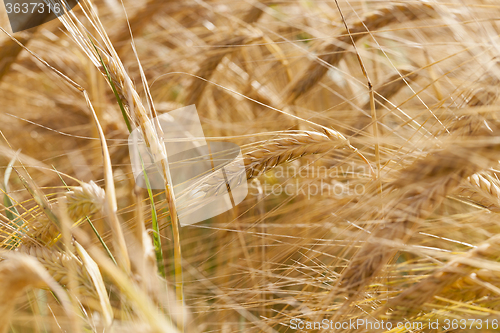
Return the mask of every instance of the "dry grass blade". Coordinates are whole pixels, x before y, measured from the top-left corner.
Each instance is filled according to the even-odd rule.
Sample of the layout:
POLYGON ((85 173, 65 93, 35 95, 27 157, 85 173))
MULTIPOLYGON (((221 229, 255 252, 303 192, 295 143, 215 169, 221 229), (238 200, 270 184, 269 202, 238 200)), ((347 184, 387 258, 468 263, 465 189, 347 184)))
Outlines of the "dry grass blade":
POLYGON ((90 277, 96 289, 96 292, 99 298, 101 309, 104 319, 105 325, 109 327, 112 323, 113 317, 113 312, 106 289, 104 282, 97 264, 94 261, 82 246, 75 241, 75 247, 78 254, 82 259, 82 263, 86 271, 90 277))
POLYGON ((117 204, 111 162, 111 160, 103 131, 98 118, 93 109, 91 109, 101 142, 101 146, 103 154, 104 163, 106 191, 105 210, 110 221, 110 224, 113 230, 113 239, 115 246, 115 250, 117 253, 117 261, 122 268, 127 272, 130 272, 130 262, 127 248, 123 232, 117 213, 117 204))
MULTIPOLYGON (((66 198, 63 198, 60 194, 59 199, 58 215, 60 219, 62 232, 62 243, 65 253, 71 257, 75 257, 74 246, 70 231, 72 223, 68 217, 67 210, 66 198)), ((74 311, 78 313, 80 306, 77 277, 77 267, 73 261, 68 261, 68 268, 66 274, 68 281, 67 288, 74 311)), ((81 324, 75 320, 70 320, 70 328, 73 333, 81 333, 82 329, 81 324)))
POLYGON ((74 236, 77 240, 85 249, 103 272, 107 276, 111 279, 126 297, 130 299, 138 314, 147 321, 154 332, 161 332, 168 333, 179 332, 175 327, 170 320, 165 317, 154 305, 150 299, 136 283, 129 279, 127 275, 116 267, 106 255, 95 246, 91 242, 87 235, 76 228, 72 230, 74 236))

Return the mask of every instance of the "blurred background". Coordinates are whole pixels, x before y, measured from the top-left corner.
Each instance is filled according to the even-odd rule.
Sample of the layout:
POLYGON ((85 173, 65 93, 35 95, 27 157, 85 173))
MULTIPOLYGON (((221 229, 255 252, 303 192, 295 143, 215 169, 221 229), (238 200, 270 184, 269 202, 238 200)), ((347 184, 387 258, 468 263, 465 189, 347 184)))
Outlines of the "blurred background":
MULTIPOLYGON (((291 318, 345 320, 370 316, 391 298, 439 269, 455 255, 466 252, 500 231, 495 210, 499 205, 488 206, 465 192, 450 191, 443 194, 442 201, 422 223, 407 244, 416 247, 395 256, 351 305, 348 293, 339 289, 339 278, 363 240, 383 218, 370 215, 382 211, 377 184, 369 168, 373 168, 385 190, 405 168, 445 145, 441 142, 460 126, 463 115, 479 114, 489 119, 496 119, 495 104, 499 89, 498 45, 500 6, 495 0, 407 1, 351 0, 325 1, 303 0, 288 1, 154 0, 93 0, 93 4, 107 34, 145 105, 147 101, 138 63, 142 66, 158 115, 195 103, 206 136, 240 144, 244 153, 254 151, 256 143, 285 135, 284 131, 321 131, 321 126, 338 131, 367 159, 371 167, 349 148, 307 155, 282 165, 288 158, 285 151, 277 167, 249 181, 249 196, 233 210, 180 230, 183 260, 185 301, 193 330, 212 332, 292 332, 291 318)), ((0 32, 0 171, 4 171, 15 155, 50 200, 67 191, 55 170, 87 183, 91 181, 104 188, 104 172, 101 148, 93 118, 83 96, 6 35, 0 32)), ((127 141, 129 133, 112 90, 105 78, 83 52, 58 19, 12 35, 39 57, 87 90, 104 132, 110 152, 121 220, 127 233, 135 218, 136 201, 127 141)), ((435 312, 441 318, 469 315, 484 318, 498 312, 498 286, 494 288, 447 287, 419 308, 418 321, 435 312)), ((167 281, 174 284, 173 239, 164 191, 154 191, 167 281)), ((15 174, 11 174, 10 192, 21 212, 40 211, 15 174)), ((92 220, 105 241, 112 237, 102 213, 92 220)), ((96 33, 78 5, 72 10, 91 34, 96 33)), ((3 5, 0 0, 0 26, 11 31, 3 5)), ((145 211, 146 229, 152 234, 150 206, 145 211)), ((36 324, 13 332, 36 332, 36 324)), ((63 177, 68 186, 79 185, 74 179, 63 177)), ((30 216, 24 223, 26 228, 36 217, 30 216)), ((28 306, 19 313, 31 313, 28 306)), ((495 165, 485 169, 494 173, 495 165)), ((486 191, 495 194, 491 186, 486 191)))

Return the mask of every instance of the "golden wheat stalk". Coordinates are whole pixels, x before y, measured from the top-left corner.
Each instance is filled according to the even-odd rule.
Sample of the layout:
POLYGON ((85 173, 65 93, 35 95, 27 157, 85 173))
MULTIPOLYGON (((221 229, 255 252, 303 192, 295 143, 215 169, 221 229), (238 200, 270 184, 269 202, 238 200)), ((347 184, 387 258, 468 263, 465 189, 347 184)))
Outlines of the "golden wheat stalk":
MULTIPOLYGON (((136 125, 141 131, 144 141, 155 161, 160 161, 162 175, 165 182, 165 191, 171 219, 174 239, 174 249, 176 280, 176 290, 179 301, 183 303, 182 260, 177 210, 175 202, 175 195, 171 187, 172 182, 165 145, 161 139, 163 135, 161 127, 150 119, 146 110, 136 90, 133 82, 125 69, 108 36, 91 2, 86 0, 79 2, 86 15, 98 32, 106 49, 99 51, 88 36, 85 28, 72 12, 59 18, 67 28, 74 39, 89 58, 105 77, 110 79, 121 100, 128 110, 128 117, 134 120, 136 125)), ((123 253, 126 257, 128 271, 130 266, 126 252, 125 242, 122 235, 120 231, 118 240, 123 253)), ((108 213, 116 221, 116 202, 114 202, 108 213)), ((114 191, 114 187, 106 182, 106 193, 114 191)), ((116 231, 122 228, 117 221, 112 223, 116 231)), ((156 117, 154 106, 151 110, 151 116, 156 117)))
POLYGON ((186 325, 189 321, 189 313, 176 303, 175 296, 167 282, 159 277, 157 273, 158 272, 154 246, 151 237, 145 229, 144 212, 144 201, 141 194, 141 189, 135 188, 136 204, 136 217, 134 221, 133 231, 134 241, 130 242, 131 250, 131 259, 136 277, 137 283, 157 305, 170 310, 169 311, 170 316, 178 327, 186 325))
POLYGON ((359 20, 349 25, 348 29, 344 29, 340 34, 336 41, 329 43, 317 51, 321 55, 314 61, 292 82, 283 95, 284 104, 290 104, 306 93, 318 83, 332 66, 336 66, 345 55, 345 49, 369 33, 382 28, 394 22, 409 21, 430 17, 434 13, 434 9, 429 4, 421 2, 417 3, 411 2, 392 5, 375 11, 365 15, 359 20))
POLYGON ((95 262, 81 245, 75 242, 76 251, 81 259, 87 275, 92 283, 94 289, 99 299, 100 311, 102 311, 103 316, 106 326, 111 326, 113 318, 113 312, 108 295, 105 284, 98 266, 95 262))

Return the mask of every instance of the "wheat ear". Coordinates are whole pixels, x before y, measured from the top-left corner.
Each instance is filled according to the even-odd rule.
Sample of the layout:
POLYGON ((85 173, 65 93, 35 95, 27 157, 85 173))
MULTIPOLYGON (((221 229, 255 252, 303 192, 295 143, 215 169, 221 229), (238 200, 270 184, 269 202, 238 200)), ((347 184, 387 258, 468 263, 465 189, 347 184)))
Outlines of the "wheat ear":
POLYGON ((6 333, 10 327, 9 322, 13 312, 15 303, 17 298, 25 288, 32 287, 49 287, 55 294, 69 318, 74 320, 76 317, 73 311, 67 294, 46 271, 39 262, 29 256, 20 253, 6 252, 1 252, 2 257, 7 257, 7 260, 0 262, 0 279, 2 282, 0 285, 0 298, 3 302, 0 302, 0 333, 6 333))
MULTIPOLYGON (((394 249, 386 245, 380 240, 387 239, 405 243, 413 233, 419 222, 429 216, 432 212, 463 180, 476 172, 495 164, 500 146, 497 144, 477 144, 469 137, 470 142, 457 143, 451 144, 445 149, 430 154, 402 171, 400 177, 390 185, 391 189, 399 189, 395 193, 398 197, 388 210, 379 214, 378 219, 385 219, 384 223, 371 234, 378 241, 366 243, 353 258, 341 278, 341 285, 347 289, 350 294, 354 294, 369 283, 395 253, 394 249)), ((492 135, 491 130, 483 128, 484 131, 476 131, 475 135, 492 135)))
POLYGON ((406 316, 417 312, 420 306, 421 306, 435 295, 439 293, 445 288, 454 284, 460 279, 466 278, 472 275, 472 278, 488 281, 493 280, 491 274, 488 274, 486 270, 479 270, 478 267, 482 261, 496 259, 500 256, 500 235, 496 235, 485 242, 462 255, 452 260, 443 267, 439 269, 429 276, 411 287, 398 296, 388 302, 379 312, 383 311, 390 308, 396 311, 394 314, 406 316))
MULTIPOLYGON (((256 177, 284 163, 292 161, 306 155, 327 153, 334 149, 341 148, 352 148, 346 138, 340 133, 334 130, 325 129, 323 133, 314 131, 301 131, 279 132, 276 136, 271 139, 253 144, 251 150, 243 154, 244 169, 240 168, 241 159, 224 166, 225 173, 227 178, 221 178, 219 173, 213 173, 203 178, 196 184, 198 192, 202 193, 205 198, 219 193, 226 190, 227 184, 233 189, 241 183, 256 177)), ((189 192, 189 189, 180 194, 179 200, 183 194, 189 192)))
POLYGON ((209 80, 217 67, 224 57, 226 57, 237 49, 239 45, 247 44, 255 38, 247 35, 242 36, 238 36, 230 38, 224 38, 222 43, 220 40, 216 41, 217 45, 212 48, 200 64, 200 67, 196 73, 196 77, 194 77, 192 83, 187 89, 187 94, 186 105, 196 104, 199 102, 208 83, 206 80, 209 80))
POLYGON ((67 288, 69 283, 68 272, 71 266, 75 271, 75 280, 77 287, 73 292, 83 296, 82 303, 103 312, 107 324, 111 323, 113 317, 111 308, 102 277, 95 264, 85 251, 79 244, 76 244, 79 254, 84 256, 84 261, 78 257, 55 250, 40 246, 22 246, 17 250, 34 258, 44 267, 52 278, 60 285, 67 288))
POLYGON ((480 172, 482 173, 477 173, 467 178, 467 181, 463 183, 457 191, 456 195, 474 202, 494 212, 500 212, 500 181, 488 172, 480 172))
POLYGON ((318 51, 320 55, 317 60, 313 61, 291 84, 289 88, 285 91, 283 100, 285 104, 290 104, 307 92, 318 83, 332 66, 336 66, 344 56, 346 47, 357 41, 363 37, 369 32, 382 28, 394 22, 403 20, 408 21, 429 17, 434 13, 434 9, 426 3, 418 3, 398 4, 379 9, 371 13, 365 15, 359 20, 349 25, 348 29, 344 29, 334 43, 329 43, 318 51))
POLYGON ((77 279, 79 286, 78 292, 82 295, 97 299, 97 295, 89 277, 83 266, 82 262, 77 258, 55 250, 51 250, 45 247, 39 246, 29 246, 23 245, 19 247, 18 251, 29 255, 38 260, 49 273, 55 281, 57 281, 60 285, 65 286, 68 284, 67 273, 70 263, 76 267, 77 279))
MULTIPOLYGON (((477 172, 485 169, 498 162, 496 154, 500 146, 495 144, 483 143, 476 146, 473 141, 473 137, 491 137, 495 133, 488 124, 481 116, 473 115, 456 119, 451 129, 456 138, 467 138, 461 143, 454 143, 445 149, 428 155, 402 171, 400 176, 390 187, 402 190, 409 187, 409 191, 403 192, 387 215, 385 211, 379 218, 388 220, 378 229, 371 235, 376 239, 386 239, 406 242, 412 235, 419 222, 426 218, 462 181, 477 172)), ((393 249, 382 244, 374 242, 369 242, 354 256, 341 278, 340 283, 350 294, 354 294, 369 283, 395 253, 393 249)))
MULTIPOLYGON (((457 191, 456 194, 460 197, 466 198, 494 212, 500 212, 500 181, 489 172, 481 172, 468 177, 467 179, 457 191)), ((480 81, 489 88, 482 87, 471 91, 465 98, 465 101, 469 107, 474 107, 493 104, 498 98, 498 92, 491 88, 498 85, 499 80, 489 74, 480 81)), ((456 131, 461 131, 467 134, 474 130, 469 127, 477 126, 481 119, 477 119, 469 124, 463 122, 463 119, 454 124, 452 129, 456 131)), ((465 120, 467 123, 467 116, 465 120)))
POLYGON ((71 190, 65 194, 67 202, 67 211, 70 218, 76 222, 87 216, 90 216, 103 208, 106 195, 104 190, 92 181, 88 183, 81 183, 81 186, 72 188, 71 190))
POLYGON ((299 131, 289 135, 281 135, 277 138, 262 142, 253 150, 244 154, 244 160, 246 168, 247 179, 251 179, 283 163, 291 161, 306 155, 327 153, 333 149, 350 147, 349 142, 343 135, 338 132, 331 130, 324 130, 324 132, 304 131, 299 131))
MULTIPOLYGON (((65 195, 68 204, 67 207, 67 213, 74 222, 80 221, 87 216, 91 216, 103 208, 105 197, 105 191, 92 181, 89 183, 81 183, 82 186, 74 187, 68 192, 65 195)), ((30 236, 42 244, 48 244, 58 237, 60 234, 60 229, 43 214, 40 214, 34 222, 30 223, 30 236)))

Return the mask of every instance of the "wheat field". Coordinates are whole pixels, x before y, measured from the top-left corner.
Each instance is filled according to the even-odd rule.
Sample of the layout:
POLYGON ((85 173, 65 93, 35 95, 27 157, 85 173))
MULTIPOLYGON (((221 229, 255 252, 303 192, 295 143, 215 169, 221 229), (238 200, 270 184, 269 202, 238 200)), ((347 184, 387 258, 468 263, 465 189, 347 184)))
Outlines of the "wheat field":
MULTIPOLYGON (((12 32, 4 5, 13 1, 0 0, 0 289, 0 332, 495 332, 500 330, 500 218, 500 3, 496 0, 297 0, 293 1, 149 0, 82 0, 62 16, 21 32, 12 32), (164 133, 152 120, 192 104, 196 107, 205 141, 230 143, 241 150, 243 170, 225 168, 224 179, 211 176, 179 194, 174 162, 169 162, 164 133), (136 182, 129 147, 130 132, 137 131, 158 165, 159 188, 142 175, 145 187, 136 182), (245 184, 248 192, 243 201, 228 210, 189 225, 181 223, 187 211, 211 212, 214 206, 200 203, 245 184)), ((46 0, 54 6, 60 0, 46 0)))

